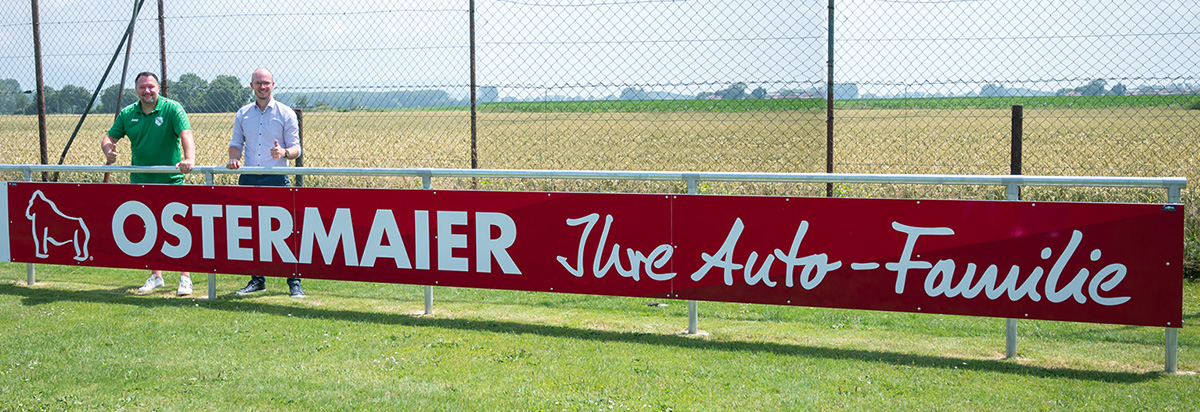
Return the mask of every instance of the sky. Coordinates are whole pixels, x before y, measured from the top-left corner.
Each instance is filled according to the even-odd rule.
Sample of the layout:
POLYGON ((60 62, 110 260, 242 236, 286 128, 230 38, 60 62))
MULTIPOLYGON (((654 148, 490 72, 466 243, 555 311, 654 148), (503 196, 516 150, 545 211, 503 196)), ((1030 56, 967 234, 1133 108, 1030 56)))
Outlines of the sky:
MULTIPOLYGON (((688 95, 720 89, 738 81, 770 91, 820 87, 827 73, 827 1, 779 0, 664 0, 660 1, 580 0, 479 0, 475 6, 477 84, 498 87, 503 97, 600 97, 617 94, 626 87, 688 95)), ((861 93, 894 94, 909 92, 961 94, 991 83, 1051 91, 1101 78, 1131 86, 1200 82, 1200 2, 1090 0, 900 1, 850 0, 835 2, 835 81, 858 84, 861 93)), ((264 66, 275 71, 278 91, 444 89, 461 96, 470 82, 469 3, 461 0, 342 0, 329 2, 204 0, 164 0, 168 79, 190 72, 209 80, 220 74, 234 75, 247 82, 254 68, 264 66)), ((72 83, 92 90, 99 83, 132 13, 133 0, 39 0, 45 82, 53 88, 72 83)), ((0 10, 0 78, 16 78, 25 89, 32 89, 34 76, 30 9, 26 6, 0 10)), ((129 72, 159 71, 157 4, 148 0, 136 24, 129 72)), ((119 82, 120 58, 104 85, 119 82)))

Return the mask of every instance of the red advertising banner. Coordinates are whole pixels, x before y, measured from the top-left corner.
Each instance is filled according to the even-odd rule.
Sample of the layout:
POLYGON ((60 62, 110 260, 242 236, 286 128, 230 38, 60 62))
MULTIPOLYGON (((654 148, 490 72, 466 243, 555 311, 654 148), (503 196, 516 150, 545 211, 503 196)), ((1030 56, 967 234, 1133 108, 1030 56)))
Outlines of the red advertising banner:
POLYGON ((17 262, 261 275, 427 285, 842 308, 1173 327, 1182 327, 1183 205, 1173 204, 1126 204, 631 194, 507 192, 430 190, 34 183, 7 183, 8 255, 17 262))

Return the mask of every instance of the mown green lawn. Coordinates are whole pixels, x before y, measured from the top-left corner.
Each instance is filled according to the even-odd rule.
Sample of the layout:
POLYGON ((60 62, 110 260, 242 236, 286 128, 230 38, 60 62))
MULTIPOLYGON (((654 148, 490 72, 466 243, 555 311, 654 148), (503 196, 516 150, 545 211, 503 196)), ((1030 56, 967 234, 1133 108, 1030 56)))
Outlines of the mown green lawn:
MULTIPOLYGON (((173 297, 177 274, 167 273, 167 289, 143 296, 134 292, 146 275, 139 271, 37 265, 38 285, 26 286, 25 264, 1 264, 0 279, 0 410, 453 410, 548 411, 647 410, 656 411, 803 410, 1194 410, 1198 385, 1196 353, 1200 335, 1188 327, 1179 331, 1179 375, 1163 374, 1164 337, 1162 328, 1023 320, 1017 360, 1004 360, 1004 320, 988 318, 700 302, 699 327, 707 334, 688 336, 686 302, 573 295, 446 288, 434 288, 434 314, 423 315, 423 286, 306 280, 307 299, 289 299, 282 279, 268 279, 267 293, 242 298, 231 293, 246 282, 244 276, 218 275, 218 300, 173 297)), ((1191 322, 1200 312, 1200 282, 1188 281, 1184 290, 1184 319, 1191 322)), ((206 294, 206 276, 196 277, 196 292, 206 294)))

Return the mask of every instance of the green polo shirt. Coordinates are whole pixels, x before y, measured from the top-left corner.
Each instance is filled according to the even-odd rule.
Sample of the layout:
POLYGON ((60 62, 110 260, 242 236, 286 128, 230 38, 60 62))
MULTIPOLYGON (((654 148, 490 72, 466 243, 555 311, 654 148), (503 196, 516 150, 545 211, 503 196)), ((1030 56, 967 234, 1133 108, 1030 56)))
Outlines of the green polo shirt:
MULTIPOLYGON (((106 134, 116 141, 128 135, 131 147, 131 164, 135 166, 159 166, 164 165, 173 166, 180 162, 182 157, 180 142, 180 133, 191 128, 186 113, 180 104, 173 100, 160 96, 154 110, 148 114, 143 113, 140 106, 140 101, 123 108, 106 134)), ((168 174, 131 173, 131 183, 160 183, 183 184, 183 174, 168 174)))

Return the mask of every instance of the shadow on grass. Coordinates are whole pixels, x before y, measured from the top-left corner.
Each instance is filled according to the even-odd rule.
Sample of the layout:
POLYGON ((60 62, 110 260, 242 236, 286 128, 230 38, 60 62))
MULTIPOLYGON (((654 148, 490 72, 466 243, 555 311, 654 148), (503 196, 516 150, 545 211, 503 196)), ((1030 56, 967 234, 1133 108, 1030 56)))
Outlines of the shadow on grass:
MULTIPOLYGON (((1079 370, 1022 365, 1002 360, 986 360, 917 355, 892 352, 820 347, 795 344, 763 342, 718 342, 685 336, 647 333, 606 331, 563 326, 526 324, 517 322, 436 318, 431 318, 402 314, 393 314, 279 305, 260 301, 251 297, 221 296, 217 301, 200 301, 208 309, 347 321, 513 334, 526 334, 560 338, 670 346, 688 349, 729 351, 734 352, 763 352, 788 355, 832 359, 842 359, 930 368, 957 369, 1004 373, 1043 378, 1063 378, 1118 383, 1137 383, 1156 379, 1164 375, 1159 372, 1140 373, 1079 370)), ((188 306, 195 305, 197 301, 192 299, 169 299, 158 296, 140 296, 132 294, 132 287, 103 290, 72 291, 68 290, 31 288, 12 284, 0 284, 0 294, 22 297, 22 304, 31 306, 61 301, 71 301, 133 305, 147 308, 188 306)))

